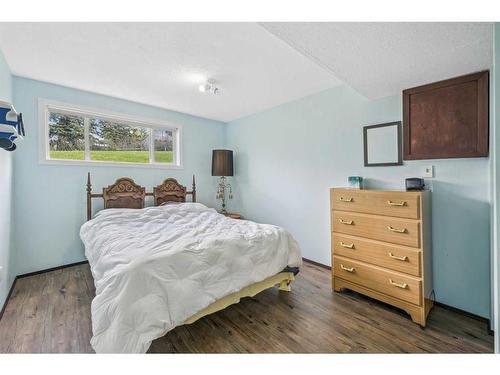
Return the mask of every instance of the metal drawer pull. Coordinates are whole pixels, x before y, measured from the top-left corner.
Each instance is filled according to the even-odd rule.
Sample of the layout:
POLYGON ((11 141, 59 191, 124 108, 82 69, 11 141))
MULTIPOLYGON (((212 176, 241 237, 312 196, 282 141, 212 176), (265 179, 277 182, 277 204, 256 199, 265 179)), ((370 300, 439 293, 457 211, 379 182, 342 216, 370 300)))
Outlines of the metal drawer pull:
POLYGON ((389 279, 390 284, 399 288, 406 289, 408 285, 406 283, 402 283, 402 284, 394 282, 392 279, 389 279))
POLYGON ((353 267, 349 267, 351 268, 344 266, 342 263, 340 266, 342 270, 344 270, 351 273, 355 271, 355 268, 353 267))
POLYGON ((406 204, 406 202, 404 201, 398 202, 394 202, 390 200, 387 201, 388 205, 395 206, 405 206, 406 204))
POLYGON ((352 225, 353 223, 353 221, 352 220, 346 221, 342 219, 339 219, 339 222, 342 224, 348 225, 352 225))
POLYGON ((343 202, 352 202, 353 200, 353 198, 352 197, 348 198, 340 197, 340 198, 339 200, 343 202))
POLYGON ((393 232, 401 233, 405 233, 406 232, 406 228, 400 229, 394 228, 391 226, 387 226, 387 229, 393 232))
POLYGON ((349 244, 343 243, 345 242, 340 241, 340 246, 341 246, 345 248, 353 249, 354 247, 354 243, 349 244))
POLYGON ((394 259, 402 261, 406 261, 408 258, 407 256, 397 256, 390 252, 388 253, 389 257, 390 257, 394 259))

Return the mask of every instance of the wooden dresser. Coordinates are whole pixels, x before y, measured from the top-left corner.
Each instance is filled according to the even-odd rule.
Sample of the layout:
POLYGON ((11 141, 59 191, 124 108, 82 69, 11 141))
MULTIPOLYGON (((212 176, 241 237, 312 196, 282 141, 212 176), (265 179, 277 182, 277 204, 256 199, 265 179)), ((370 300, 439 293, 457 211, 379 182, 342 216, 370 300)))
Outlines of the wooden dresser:
POLYGON ((431 197, 429 191, 413 192, 395 191, 361 190, 334 188, 330 192, 331 203, 332 255, 332 286, 335 291, 340 291, 345 288, 358 292, 405 310, 415 323, 425 326, 427 316, 432 306, 431 295, 432 289, 431 238, 431 197))

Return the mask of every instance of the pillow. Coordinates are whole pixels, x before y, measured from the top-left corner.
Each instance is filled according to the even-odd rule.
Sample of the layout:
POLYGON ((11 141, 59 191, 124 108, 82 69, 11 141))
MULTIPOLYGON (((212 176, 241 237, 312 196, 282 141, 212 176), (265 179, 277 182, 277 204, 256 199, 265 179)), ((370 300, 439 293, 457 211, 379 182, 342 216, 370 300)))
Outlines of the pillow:
POLYGON ((170 201, 167 201, 162 203, 161 202, 160 206, 168 205, 172 205, 181 204, 185 202, 170 201))

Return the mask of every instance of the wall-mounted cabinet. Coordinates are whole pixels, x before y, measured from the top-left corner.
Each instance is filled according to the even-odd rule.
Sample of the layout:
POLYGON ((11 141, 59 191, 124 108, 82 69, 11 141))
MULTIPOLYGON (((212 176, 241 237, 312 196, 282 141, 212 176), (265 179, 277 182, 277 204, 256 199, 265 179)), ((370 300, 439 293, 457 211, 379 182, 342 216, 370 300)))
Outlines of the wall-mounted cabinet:
POLYGON ((483 157, 488 157, 489 99, 489 71, 476 73, 409 89, 403 91, 403 113, 404 129, 403 133, 404 155, 405 160, 452 158, 483 157))

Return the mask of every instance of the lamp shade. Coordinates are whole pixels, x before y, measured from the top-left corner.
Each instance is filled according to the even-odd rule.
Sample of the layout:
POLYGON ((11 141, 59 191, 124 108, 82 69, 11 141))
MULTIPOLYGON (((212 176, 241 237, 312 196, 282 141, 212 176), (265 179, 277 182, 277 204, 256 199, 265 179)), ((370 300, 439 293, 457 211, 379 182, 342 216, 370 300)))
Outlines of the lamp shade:
POLYGON ((213 150, 212 155, 212 176, 233 176, 233 150, 213 150))

